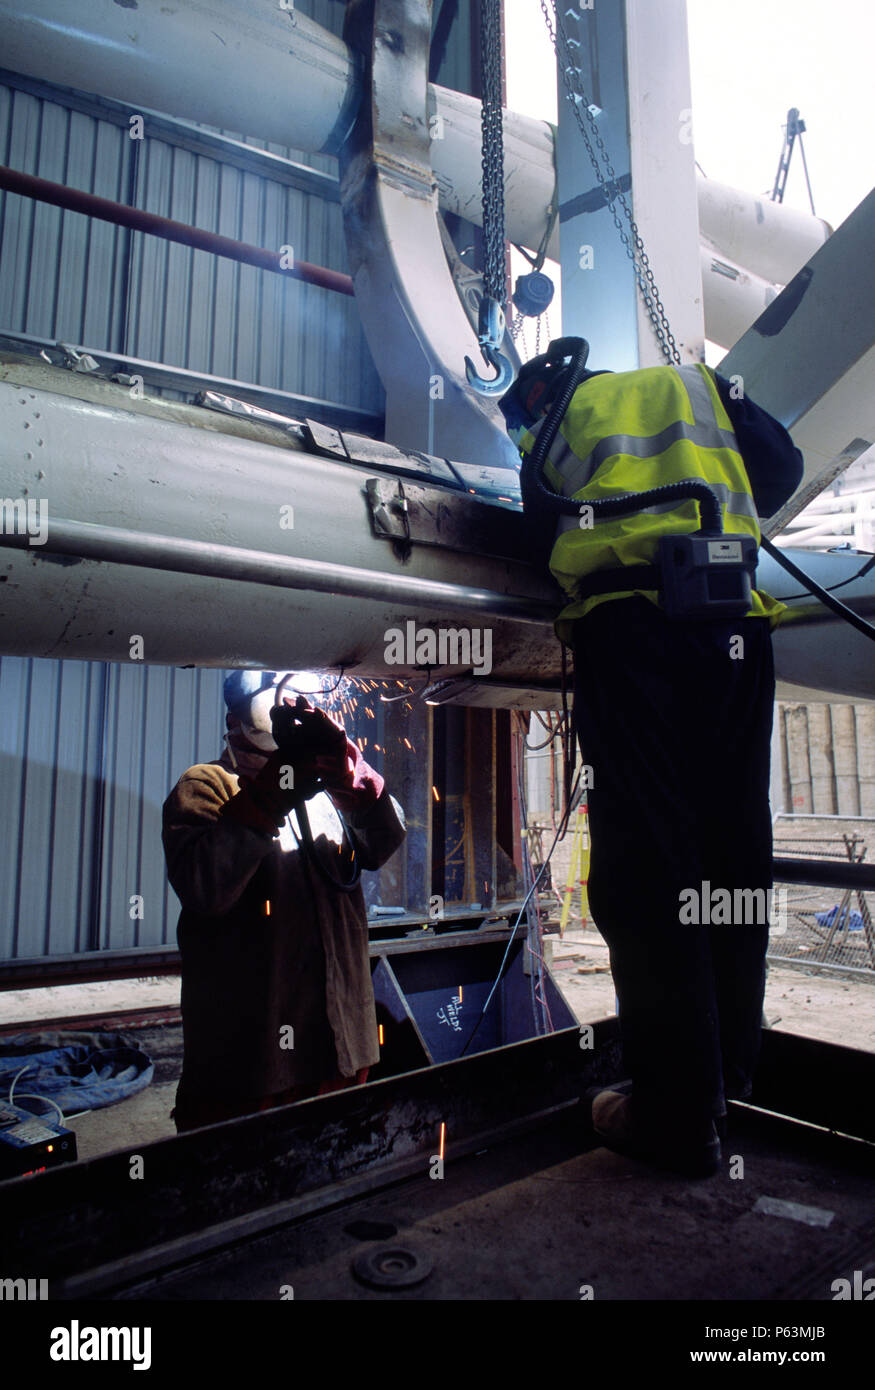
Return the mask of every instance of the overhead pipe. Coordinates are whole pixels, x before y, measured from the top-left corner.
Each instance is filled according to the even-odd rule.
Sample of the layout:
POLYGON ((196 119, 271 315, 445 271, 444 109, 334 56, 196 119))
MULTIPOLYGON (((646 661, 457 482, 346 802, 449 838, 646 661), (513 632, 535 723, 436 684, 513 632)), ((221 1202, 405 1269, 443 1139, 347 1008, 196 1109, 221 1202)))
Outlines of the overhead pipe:
POLYGON ((0 189, 148 234, 296 279, 350 296, 354 295, 353 281, 349 275, 292 257, 292 265, 282 265, 283 251, 272 251, 36 176, 0 166, 0 189))
MULTIPOLYGON (((210 0, 208 24, 201 6, 167 6, 163 0, 139 0, 135 8, 112 0, 92 0, 71 12, 70 0, 0 0, 4 65, 20 73, 121 101, 134 113, 141 106, 313 153, 337 155, 351 129, 362 98, 362 60, 339 38, 293 7, 210 0)), ((828 238, 831 228, 819 218, 700 177, 698 195, 701 231, 729 259, 739 261, 765 280, 786 283, 828 238)), ((442 209, 482 226, 481 109, 478 99, 429 82, 427 96, 432 165, 442 209)), ((555 195, 554 129, 548 122, 504 110, 506 230, 511 241, 533 249, 539 247, 555 195)), ((558 260, 558 222, 547 251, 558 260)))
POLYGON ((0 545, 97 561, 379 601, 394 601, 447 612, 465 611, 539 625, 551 625, 555 616, 555 603, 428 579, 405 576, 221 544, 71 520, 51 518, 48 524, 46 537, 34 548, 27 533, 0 532, 0 545))

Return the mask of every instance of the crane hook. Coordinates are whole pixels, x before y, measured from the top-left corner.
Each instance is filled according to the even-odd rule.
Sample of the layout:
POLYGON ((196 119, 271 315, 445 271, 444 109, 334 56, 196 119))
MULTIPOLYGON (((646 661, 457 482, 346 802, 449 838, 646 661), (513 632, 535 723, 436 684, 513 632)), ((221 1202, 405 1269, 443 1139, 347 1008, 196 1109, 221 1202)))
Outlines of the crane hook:
POLYGON ((492 396, 505 394, 514 379, 514 368, 509 359, 488 344, 481 344, 481 350, 484 358, 490 366, 496 369, 498 374, 492 381, 479 375, 473 362, 469 357, 465 357, 466 374, 468 381, 474 390, 483 395, 492 396))
POLYGON ((479 309, 478 338, 484 360, 497 371, 497 376, 492 380, 482 377, 469 357, 465 357, 466 374, 469 383, 478 393, 489 396, 503 395, 514 380, 514 369, 509 359, 499 352, 505 329, 505 317, 500 304, 493 298, 484 296, 481 300, 479 309))

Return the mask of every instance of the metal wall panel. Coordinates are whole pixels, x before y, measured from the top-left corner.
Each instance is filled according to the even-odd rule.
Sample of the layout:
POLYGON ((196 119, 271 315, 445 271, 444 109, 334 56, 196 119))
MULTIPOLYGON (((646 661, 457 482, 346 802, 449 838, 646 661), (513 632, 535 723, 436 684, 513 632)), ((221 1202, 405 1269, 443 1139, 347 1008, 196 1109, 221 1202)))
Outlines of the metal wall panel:
MULTIPOLYGON (((219 755, 224 727, 223 671, 4 658, 0 659, 0 856, 0 959, 174 944, 179 904, 167 882, 160 833, 162 803, 185 768, 219 755)), ((59 339, 381 411, 384 395, 363 338, 354 300, 0 192, 0 329, 59 339)), ((342 270, 348 268, 338 203, 294 187, 294 181, 262 176, 174 141, 171 131, 139 142, 129 138, 127 113, 117 104, 11 77, 0 89, 0 159, 9 166, 265 246, 293 245, 299 257, 342 270)), ((360 707, 348 727, 378 768, 383 767, 410 820, 407 848, 378 875, 367 875, 366 901, 423 907, 430 891, 431 711, 420 704, 383 706, 374 701, 371 717, 360 707)), ((470 89, 469 0, 462 1, 438 81, 470 89)), ((225 131, 248 145, 334 175, 337 161, 225 131)), ((333 0, 297 0, 300 10, 339 34, 345 8, 333 0)))
MULTIPOLYGON (((354 299, 10 194, 0 193, 0 329, 67 341, 381 412, 385 397, 363 335, 354 299)), ((184 149, 165 124, 153 135, 145 118, 145 140, 130 139, 126 110, 117 103, 98 103, 25 78, 18 89, 12 76, 0 89, 0 158, 11 167, 273 249, 289 244, 298 258, 346 271, 347 259, 339 204, 284 182, 241 169, 215 155, 184 149)), ((336 175, 336 159, 303 154, 234 132, 224 132, 249 145, 336 175)), ((337 6, 326 2, 312 7, 320 22, 337 29, 337 6)))
POLYGON ((162 803, 181 774, 193 763, 215 759, 221 751, 224 726, 223 671, 4 658, 0 659, 0 755, 4 792, 0 802, 0 959, 69 954, 80 951, 174 944, 179 905, 167 882, 160 835, 162 803), (130 898, 142 896, 142 917, 130 898))
MULTIPOLYGON (((0 193, 0 327, 112 348, 117 348, 124 307, 126 230, 15 195, 0 193)), ((0 158, 12 168, 78 187, 114 200, 127 200, 133 144, 117 126, 4 85, 0 87, 0 158)))

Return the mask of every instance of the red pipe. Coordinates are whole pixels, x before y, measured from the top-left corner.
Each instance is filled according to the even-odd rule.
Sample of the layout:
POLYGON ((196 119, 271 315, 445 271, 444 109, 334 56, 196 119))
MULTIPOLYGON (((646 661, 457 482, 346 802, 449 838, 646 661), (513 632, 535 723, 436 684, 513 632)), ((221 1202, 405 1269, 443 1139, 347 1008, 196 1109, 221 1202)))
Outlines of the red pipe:
POLYGON ((355 295, 351 276, 295 258, 292 266, 281 266, 282 253, 271 251, 237 240, 35 176, 0 166, 0 188, 72 211, 139 231, 307 282, 349 296, 355 295))

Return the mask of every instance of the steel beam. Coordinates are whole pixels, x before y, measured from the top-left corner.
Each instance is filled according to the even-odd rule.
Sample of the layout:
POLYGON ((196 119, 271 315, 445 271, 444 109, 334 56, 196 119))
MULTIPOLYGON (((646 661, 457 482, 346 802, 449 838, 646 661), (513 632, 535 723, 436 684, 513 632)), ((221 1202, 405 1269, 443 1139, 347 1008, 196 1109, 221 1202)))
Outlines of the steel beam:
MULTIPOLYGON (((593 108, 595 123, 644 242, 667 315, 685 363, 704 357, 704 323, 698 237, 696 169, 688 128, 691 104, 685 0, 667 0, 656 7, 648 0, 600 0, 594 8, 577 10, 563 22, 579 46, 573 50, 579 78, 571 74, 593 108)), ((665 362, 640 299, 634 268, 619 235, 566 94, 564 60, 560 50, 558 79, 560 108, 557 157, 561 201, 559 210, 564 331, 586 337, 591 344, 591 367, 622 371, 665 362)), ((618 201, 614 205, 627 237, 632 237, 618 201)), ((588 110, 582 100, 578 104, 585 122, 588 110)))
POLYGON ((470 462, 516 468, 519 455, 507 437, 497 406, 471 391, 464 374, 464 355, 480 362, 478 341, 461 303, 448 266, 439 230, 437 196, 431 162, 432 138, 428 120, 427 73, 431 26, 431 0, 357 0, 348 7, 345 35, 355 50, 367 53, 366 92, 355 128, 340 154, 341 198, 351 271, 369 345, 386 391, 386 436, 393 444, 470 462))
POLYGON ((875 194, 874 190, 800 271, 721 362, 719 370, 725 377, 740 376, 745 393, 784 424, 805 457, 805 473, 800 487, 777 514, 763 523, 763 531, 771 538, 875 441, 875 257, 875 194))
POLYGON ((149 1178, 146 1184, 130 1183, 128 1150, 26 1179, 0 1184, 0 1212, 6 1269, 49 1279, 52 1297, 75 1296, 113 1286, 146 1270, 284 1224, 306 1211, 428 1168, 445 1124, 447 1161, 486 1146, 495 1138, 534 1127, 541 1118, 576 1104, 587 1085, 606 1084, 620 1076, 618 1021, 610 1019, 593 1024, 593 1049, 581 1049, 578 1028, 472 1056, 139 1147, 149 1178))

